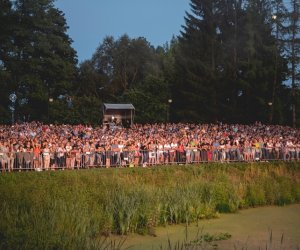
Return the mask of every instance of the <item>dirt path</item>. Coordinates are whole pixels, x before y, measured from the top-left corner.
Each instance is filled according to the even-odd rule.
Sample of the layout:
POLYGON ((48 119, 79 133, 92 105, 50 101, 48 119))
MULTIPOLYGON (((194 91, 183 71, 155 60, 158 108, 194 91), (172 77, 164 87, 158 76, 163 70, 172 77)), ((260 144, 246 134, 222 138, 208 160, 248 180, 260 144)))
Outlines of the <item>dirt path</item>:
MULTIPOLYGON (((227 233, 233 236, 229 240, 216 241, 217 249, 273 249, 300 249, 300 204, 281 207, 267 207, 250 209, 241 211, 235 214, 222 214, 219 219, 201 221, 198 228, 195 224, 188 227, 188 242, 195 239, 198 232, 198 237, 207 233, 210 235, 216 235, 222 233, 227 233)), ((185 239, 186 229, 184 225, 175 225, 156 229, 156 233, 157 237, 149 236, 132 235, 128 236, 123 247, 131 246, 130 249, 160 249, 161 245, 165 250, 168 245, 168 238, 173 245, 178 242, 182 243, 185 239)), ((208 249, 213 245, 209 242, 208 249)))

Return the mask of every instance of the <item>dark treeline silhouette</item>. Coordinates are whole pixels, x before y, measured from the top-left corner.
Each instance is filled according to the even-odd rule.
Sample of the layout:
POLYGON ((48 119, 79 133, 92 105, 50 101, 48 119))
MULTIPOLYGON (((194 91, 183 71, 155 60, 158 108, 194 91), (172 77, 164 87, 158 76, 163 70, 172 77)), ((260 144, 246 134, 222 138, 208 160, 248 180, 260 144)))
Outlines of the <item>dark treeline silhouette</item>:
POLYGON ((185 21, 182 25, 180 36, 172 38, 170 42, 155 48, 144 37, 130 38, 126 34, 116 39, 109 36, 100 42, 91 59, 77 64, 76 52, 71 45, 72 41, 67 34, 67 24, 63 13, 53 5, 54 0, 1 0, 0 8, 0 123, 37 120, 45 123, 98 124, 100 120, 102 102, 133 103, 136 109, 136 121, 140 123, 169 122, 220 122, 249 124, 259 120, 265 123, 299 126, 300 94, 299 88, 300 38, 299 32, 300 26, 299 0, 190 0, 190 9, 185 15, 185 21))

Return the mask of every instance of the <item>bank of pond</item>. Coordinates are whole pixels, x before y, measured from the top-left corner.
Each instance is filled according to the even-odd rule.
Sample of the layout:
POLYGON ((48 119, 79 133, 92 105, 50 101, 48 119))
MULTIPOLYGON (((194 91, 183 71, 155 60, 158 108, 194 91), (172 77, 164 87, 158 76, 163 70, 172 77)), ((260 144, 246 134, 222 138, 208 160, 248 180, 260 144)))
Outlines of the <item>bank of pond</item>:
MULTIPOLYGON (((212 219, 222 217, 224 213, 235 213, 242 209, 272 205, 281 206, 300 202, 300 162, 278 162, 276 163, 228 163, 175 166, 161 166, 142 168, 95 169, 75 171, 60 171, 4 173, 0 174, 0 249, 30 249, 34 248, 43 249, 100 249, 108 245, 106 237, 113 235, 127 235, 136 234, 156 237, 158 228, 173 225, 195 225, 200 227, 202 222, 212 219)), ((120 247, 124 244, 121 242, 110 245, 111 249, 120 247)))

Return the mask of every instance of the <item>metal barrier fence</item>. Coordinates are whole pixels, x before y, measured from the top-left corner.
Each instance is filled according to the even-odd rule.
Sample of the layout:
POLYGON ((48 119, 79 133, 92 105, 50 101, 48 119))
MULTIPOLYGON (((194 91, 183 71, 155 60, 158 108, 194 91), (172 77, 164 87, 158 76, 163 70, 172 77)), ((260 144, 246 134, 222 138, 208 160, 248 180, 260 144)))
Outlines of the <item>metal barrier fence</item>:
POLYGON ((36 155, 32 152, 15 152, 11 153, 5 152, 0 152, 0 171, 22 171, 35 170, 37 171, 63 169, 80 169, 94 167, 104 168, 115 167, 129 167, 162 165, 202 163, 207 162, 240 162, 263 161, 300 161, 300 148, 243 148, 235 147, 237 148, 223 149, 196 148, 186 149, 184 151, 176 150, 160 150, 144 151, 140 150, 126 151, 103 151, 80 153, 43 153, 36 155))

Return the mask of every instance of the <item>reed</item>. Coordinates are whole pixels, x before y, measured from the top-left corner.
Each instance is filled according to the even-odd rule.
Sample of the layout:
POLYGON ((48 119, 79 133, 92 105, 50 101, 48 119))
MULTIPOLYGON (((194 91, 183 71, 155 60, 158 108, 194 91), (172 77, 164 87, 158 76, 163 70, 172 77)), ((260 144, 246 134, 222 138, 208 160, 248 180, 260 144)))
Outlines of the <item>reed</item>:
POLYGON ((116 247, 120 245, 103 241, 109 234, 116 234, 125 235, 129 233, 151 234, 155 235, 155 227, 161 225, 198 222, 202 219, 215 218, 221 213, 231 213, 243 208, 266 205, 284 205, 300 201, 300 163, 266 163, 254 164, 206 164, 195 166, 165 166, 150 168, 118 169, 98 169, 75 171, 6 173, 0 174, 0 249, 20 248, 24 249, 41 248, 47 249, 58 248, 70 249, 87 248, 94 248, 101 249, 110 245, 116 247))

